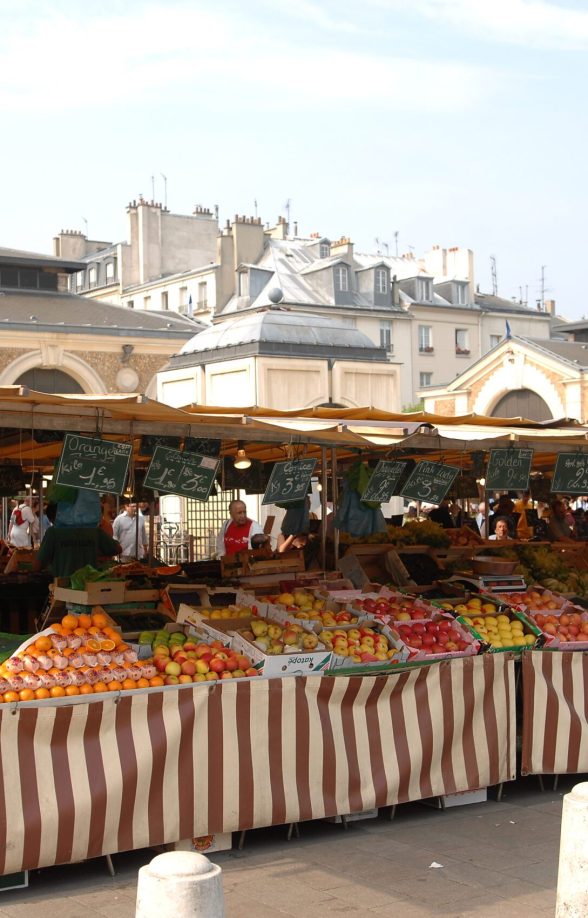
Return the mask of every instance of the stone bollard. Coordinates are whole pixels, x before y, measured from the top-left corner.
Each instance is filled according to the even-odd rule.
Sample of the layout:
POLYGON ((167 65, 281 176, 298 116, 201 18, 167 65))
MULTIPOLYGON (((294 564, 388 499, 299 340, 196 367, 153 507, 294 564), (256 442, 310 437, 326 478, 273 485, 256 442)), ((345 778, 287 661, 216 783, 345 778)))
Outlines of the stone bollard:
POLYGON ((588 781, 576 785, 571 792, 565 795, 563 800, 556 910, 556 918, 585 918, 588 914, 588 781))
POLYGON ((156 856, 149 864, 140 868, 139 872, 135 918, 224 918, 225 914, 221 870, 219 866, 212 863, 204 856, 195 852, 183 851, 173 851, 156 856))

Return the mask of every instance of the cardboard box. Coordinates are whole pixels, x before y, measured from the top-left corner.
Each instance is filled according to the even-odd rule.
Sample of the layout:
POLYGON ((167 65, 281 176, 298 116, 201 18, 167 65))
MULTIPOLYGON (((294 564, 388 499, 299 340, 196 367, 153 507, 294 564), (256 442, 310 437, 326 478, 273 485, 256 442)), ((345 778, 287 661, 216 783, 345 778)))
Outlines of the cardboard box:
POLYGON ((207 855, 217 852, 231 849, 232 845, 232 833, 218 833, 216 834, 203 836, 196 838, 182 840, 177 842, 172 845, 172 850, 181 851, 192 851, 201 854, 207 855))
POLYGON ((442 804, 444 808, 450 808, 470 804, 485 802, 487 801, 487 788, 481 788, 476 790, 466 791, 442 796, 442 804))
POLYGON ((380 810, 377 808, 372 809, 357 813, 347 814, 343 817, 339 815, 332 817, 325 817, 323 821, 338 824, 342 823, 343 819, 347 822, 361 821, 366 819, 377 818, 380 810))
POLYGON ((160 598, 160 593, 159 589, 130 589, 125 584, 124 598, 123 603, 152 602, 158 602, 160 598))
POLYGON ((54 592, 54 598, 71 604, 87 606, 111 604, 120 604, 124 602, 125 592, 125 582, 121 580, 87 582, 85 591, 71 589, 65 585, 69 582, 69 578, 58 578, 55 583, 54 592))
POLYGON ((182 603, 179 608, 176 620, 178 625, 187 625, 202 634, 206 635, 206 640, 219 640, 228 646, 231 642, 231 636, 235 630, 248 628, 253 616, 228 619, 210 619, 205 612, 182 603))
MULTIPOLYGON (((399 663, 407 662, 410 657, 409 649, 394 631, 387 626, 377 623, 377 631, 387 637, 390 649, 394 648, 399 651, 394 658, 388 661, 366 662, 356 662, 345 656, 341 656, 333 652, 329 669, 342 675, 348 673, 352 674, 354 669, 376 671, 388 670, 392 671, 399 663)), ((361 622, 364 626, 372 627, 375 623, 361 622)))
POLYGON ((402 646, 408 649, 408 662, 434 662, 447 659, 457 659, 478 654, 482 647, 481 638, 477 634, 458 618, 454 618, 451 614, 438 612, 427 619, 419 619, 419 623, 425 624, 430 621, 450 620, 454 628, 462 634, 462 639, 468 643, 468 647, 461 651, 449 651, 442 653, 428 654, 424 650, 411 647, 404 642, 396 630, 399 626, 417 624, 417 620, 409 622, 403 621, 390 623, 390 629, 402 646))
POLYGON ((332 653, 324 648, 313 651, 297 651, 289 654, 267 655, 260 650, 238 633, 234 633, 232 639, 231 645, 233 649, 250 657, 254 667, 262 677, 267 678, 271 677, 323 675, 330 666, 332 653))

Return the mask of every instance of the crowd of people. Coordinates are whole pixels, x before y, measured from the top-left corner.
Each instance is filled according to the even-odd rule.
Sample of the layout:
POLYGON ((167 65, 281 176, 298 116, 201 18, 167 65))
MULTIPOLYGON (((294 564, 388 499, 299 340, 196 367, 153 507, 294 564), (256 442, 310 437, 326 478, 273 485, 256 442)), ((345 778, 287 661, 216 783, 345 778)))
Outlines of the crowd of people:
POLYGON ((444 528, 457 528, 466 525, 478 532, 483 538, 495 541, 521 539, 526 540, 535 539, 547 541, 588 541, 588 521, 586 517, 588 497, 578 497, 574 502, 566 497, 554 495, 550 502, 534 501, 529 490, 517 495, 512 492, 504 493, 474 505, 469 516, 458 502, 447 499, 419 517, 415 504, 409 505, 403 517, 403 523, 420 518, 428 518, 438 523, 444 528))

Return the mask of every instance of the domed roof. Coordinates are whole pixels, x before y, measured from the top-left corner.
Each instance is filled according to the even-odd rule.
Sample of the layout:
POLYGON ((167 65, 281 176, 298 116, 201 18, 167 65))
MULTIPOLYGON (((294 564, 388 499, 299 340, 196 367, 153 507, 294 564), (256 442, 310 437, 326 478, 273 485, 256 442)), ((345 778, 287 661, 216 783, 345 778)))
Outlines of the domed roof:
POLYGON ((210 327, 198 333, 183 345, 180 354, 184 355, 256 345, 258 351, 296 354, 309 348, 314 349, 327 348, 332 351, 349 349, 371 351, 365 354, 364 359, 382 358, 382 351, 368 336, 347 324, 341 319, 279 309, 270 309, 262 311, 247 313, 210 327))

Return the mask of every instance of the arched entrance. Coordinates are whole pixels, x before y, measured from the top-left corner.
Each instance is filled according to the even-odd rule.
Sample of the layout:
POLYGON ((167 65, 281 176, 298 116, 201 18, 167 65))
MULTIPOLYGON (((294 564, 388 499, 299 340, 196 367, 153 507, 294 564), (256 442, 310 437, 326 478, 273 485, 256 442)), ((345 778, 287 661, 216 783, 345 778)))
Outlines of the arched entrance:
POLYGON ((35 367, 22 374, 15 382, 16 385, 26 386, 33 390, 50 394, 83 394, 84 390, 76 380, 61 370, 35 367))
POLYGON ((530 389, 518 389, 504 395, 493 408, 490 416, 507 418, 520 417, 540 422, 549 420, 553 417, 548 405, 540 395, 530 389))

